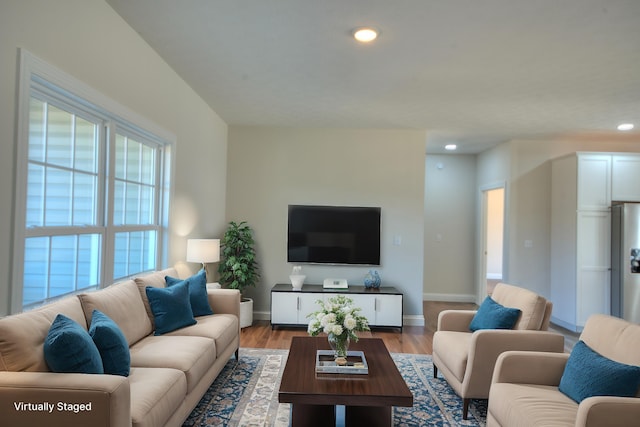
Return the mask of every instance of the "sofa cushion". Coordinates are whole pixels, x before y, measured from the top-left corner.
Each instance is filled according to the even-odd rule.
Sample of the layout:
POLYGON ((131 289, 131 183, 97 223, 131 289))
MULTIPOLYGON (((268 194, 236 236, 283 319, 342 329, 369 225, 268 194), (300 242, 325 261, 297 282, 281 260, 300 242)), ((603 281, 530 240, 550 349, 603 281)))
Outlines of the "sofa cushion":
POLYGON ((98 350, 92 339, 86 330, 73 320, 61 314, 56 316, 44 341, 44 356, 47 364, 52 372, 69 373, 103 374, 104 372, 102 361, 98 350))
POLYGON ((168 276, 179 277, 175 268, 168 268, 168 269, 146 274, 135 278, 134 280, 138 287, 142 299, 153 329, 155 329, 154 318, 146 293, 146 287, 165 288, 166 284, 165 277, 168 276))
POLYGON ((216 349, 216 357, 226 350, 238 337, 239 325, 238 317, 230 314, 216 314, 214 315, 199 317, 197 324, 190 326, 171 332, 166 335, 175 336, 196 336, 210 338, 215 341, 216 349))
POLYGON ((86 320, 79 299, 74 295, 30 311, 5 317, 0 320, 0 370, 13 371, 32 371, 45 372, 49 370, 45 360, 43 351, 44 341, 57 314, 63 314, 72 319, 86 330, 86 320))
POLYGON ((189 290, 191 307, 194 316, 202 316, 214 314, 209 304, 206 285, 206 273, 204 268, 197 273, 184 280, 170 276, 165 277, 166 282, 169 287, 184 282, 189 282, 189 290))
POLYGON ((539 330, 542 326, 545 315, 547 299, 529 290, 519 287, 503 283, 499 283, 495 288, 491 296, 498 303, 506 307, 518 308, 522 311, 521 315, 512 329, 521 330, 539 330))
POLYGON ((186 378, 183 372, 175 369, 165 368, 155 368, 133 367, 128 380, 130 385, 131 403, 130 411, 131 413, 132 427, 147 427, 164 426, 173 414, 178 411, 187 393, 186 378))
POLYGON ((183 327, 192 325, 196 323, 191 307, 189 293, 189 282, 184 281, 169 288, 162 288, 147 287, 146 291, 150 306, 154 315, 155 329, 154 335, 160 335, 183 327))
POLYGON ((115 375, 128 376, 130 372, 130 356, 128 344, 124 335, 115 322, 103 313, 95 309, 92 314, 91 322, 89 333, 100 353, 104 369, 104 373, 115 375))
POLYGON ((160 367, 177 369, 184 373, 187 383, 187 393, 190 393, 200 380, 211 367, 216 358, 215 342, 209 338, 189 336, 164 336, 149 336, 130 348, 132 367, 160 367))
POLYGON ((93 311, 98 310, 105 314, 117 324, 123 333, 127 340, 128 345, 130 346, 152 332, 152 326, 146 312, 136 284, 132 279, 127 281, 115 284, 101 290, 82 294, 79 295, 86 318, 90 321, 93 311))
POLYGON ((472 333, 470 332, 444 331, 437 331, 434 335, 433 344, 434 353, 446 355, 447 359, 446 365, 460 382, 463 381, 466 368, 472 333))
POLYGON ((512 329, 521 313, 521 309, 505 307, 496 302, 488 295, 475 314, 469 326, 470 331, 474 331, 484 329, 512 329))
POLYGON ((617 362, 600 355, 580 340, 572 349, 559 385, 559 390, 578 403, 591 396, 607 396, 634 397, 638 392, 640 385, 640 366, 629 365, 617 362))
POLYGON ((495 383, 491 385, 490 398, 490 406, 491 416, 497 421, 499 426, 526 426, 537 427, 559 426, 574 427, 578 409, 578 405, 572 400, 563 394, 554 386, 502 383, 495 383))

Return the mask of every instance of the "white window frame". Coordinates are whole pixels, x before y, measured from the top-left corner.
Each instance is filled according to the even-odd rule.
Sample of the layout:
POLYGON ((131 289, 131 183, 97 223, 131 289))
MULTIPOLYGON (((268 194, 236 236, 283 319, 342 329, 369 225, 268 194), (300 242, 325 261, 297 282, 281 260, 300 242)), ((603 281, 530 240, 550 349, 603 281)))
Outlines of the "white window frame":
MULTIPOLYGON (((92 116, 102 118, 110 147, 114 147, 116 129, 121 133, 151 141, 161 147, 160 154, 156 160, 157 174, 156 183, 159 187, 159 192, 156 202, 159 228, 157 237, 158 247, 156 265, 158 269, 167 267, 168 245, 169 204, 172 194, 172 175, 174 158, 173 154, 176 141, 175 135, 165 130, 154 123, 107 97, 84 83, 33 55, 24 49, 20 49, 20 73, 19 77, 16 142, 16 187, 14 200, 15 206, 12 255, 11 313, 21 312, 23 308, 23 292, 25 240, 27 236, 26 223, 27 169, 29 142, 29 104, 32 92, 32 87, 49 88, 53 98, 59 93, 63 103, 70 102, 74 110, 83 111, 85 107, 92 116)), ((105 287, 111 284, 113 279, 113 237, 115 232, 123 231, 122 226, 105 231, 102 245, 102 263, 99 280, 100 286, 105 287)), ((112 214, 112 207, 105 212, 102 206, 99 213, 99 228, 103 230, 113 219, 104 217, 112 214)), ((109 171, 100 170, 98 174, 104 174, 109 171)), ((112 170, 108 179, 113 180, 112 170)), ((112 205, 113 199, 106 202, 112 205)), ((100 199, 104 204, 105 197, 100 199)))

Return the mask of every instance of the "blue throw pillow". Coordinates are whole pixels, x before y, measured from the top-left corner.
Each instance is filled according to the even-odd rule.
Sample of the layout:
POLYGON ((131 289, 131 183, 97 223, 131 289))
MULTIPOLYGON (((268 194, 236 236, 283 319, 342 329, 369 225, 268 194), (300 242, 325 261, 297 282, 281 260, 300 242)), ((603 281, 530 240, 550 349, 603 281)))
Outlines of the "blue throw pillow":
POLYGON ((477 311, 470 324, 469 329, 473 331, 484 329, 512 329, 520 316, 521 310, 514 308, 505 307, 494 301, 491 297, 487 296, 477 311))
POLYGON ((46 363, 52 372, 65 373, 74 373, 103 374, 104 370, 99 351, 87 331, 75 321, 59 313, 54 320, 44 341, 44 355, 46 363))
POLYGON ((209 304, 206 286, 206 271, 203 269, 196 274, 184 280, 167 276, 164 278, 168 286, 173 286, 179 283, 189 281, 189 290, 191 307, 194 316, 201 316, 214 314, 209 304))
POLYGON ((98 310, 93 310, 92 317, 89 333, 99 351, 102 361, 104 369, 104 373, 128 377, 130 373, 130 353, 128 343, 124 335, 116 323, 106 315, 98 310))
POLYGON ((560 391, 578 403, 591 396, 607 396, 634 397, 640 386, 640 366, 629 365, 617 362, 600 355, 580 340, 574 347, 567 361, 559 386, 560 391))
POLYGON ((145 289, 150 306, 154 316, 155 326, 155 330, 154 335, 160 335, 177 329, 195 324, 196 320, 194 319, 189 298, 189 282, 186 281, 167 288, 146 287, 145 289))

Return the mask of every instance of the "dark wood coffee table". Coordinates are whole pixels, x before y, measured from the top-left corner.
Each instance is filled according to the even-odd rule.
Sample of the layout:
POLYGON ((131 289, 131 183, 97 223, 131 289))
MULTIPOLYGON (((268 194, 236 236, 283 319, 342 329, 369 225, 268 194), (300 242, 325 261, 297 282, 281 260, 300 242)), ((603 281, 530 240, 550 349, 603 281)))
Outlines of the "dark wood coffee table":
POLYGON ((363 350, 367 361, 369 372, 365 375, 331 374, 316 374, 315 369, 316 351, 321 349, 328 350, 329 346, 326 337, 293 337, 291 346, 283 374, 278 397, 280 403, 291 403, 291 426, 336 426, 336 405, 345 405, 345 426, 392 426, 392 406, 409 407, 413 405, 413 396, 399 372, 386 347, 381 339, 371 338, 362 338, 356 343, 351 343, 349 350, 363 350))

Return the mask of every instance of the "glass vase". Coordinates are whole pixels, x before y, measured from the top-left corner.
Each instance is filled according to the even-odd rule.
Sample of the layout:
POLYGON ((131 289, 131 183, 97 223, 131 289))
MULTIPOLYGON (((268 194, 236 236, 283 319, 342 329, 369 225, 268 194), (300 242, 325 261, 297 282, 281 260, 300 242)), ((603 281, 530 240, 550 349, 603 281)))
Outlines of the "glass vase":
POLYGON ((330 346, 334 353, 334 358, 342 357, 346 357, 350 342, 350 338, 348 334, 336 335, 332 333, 328 333, 328 341, 330 346))

